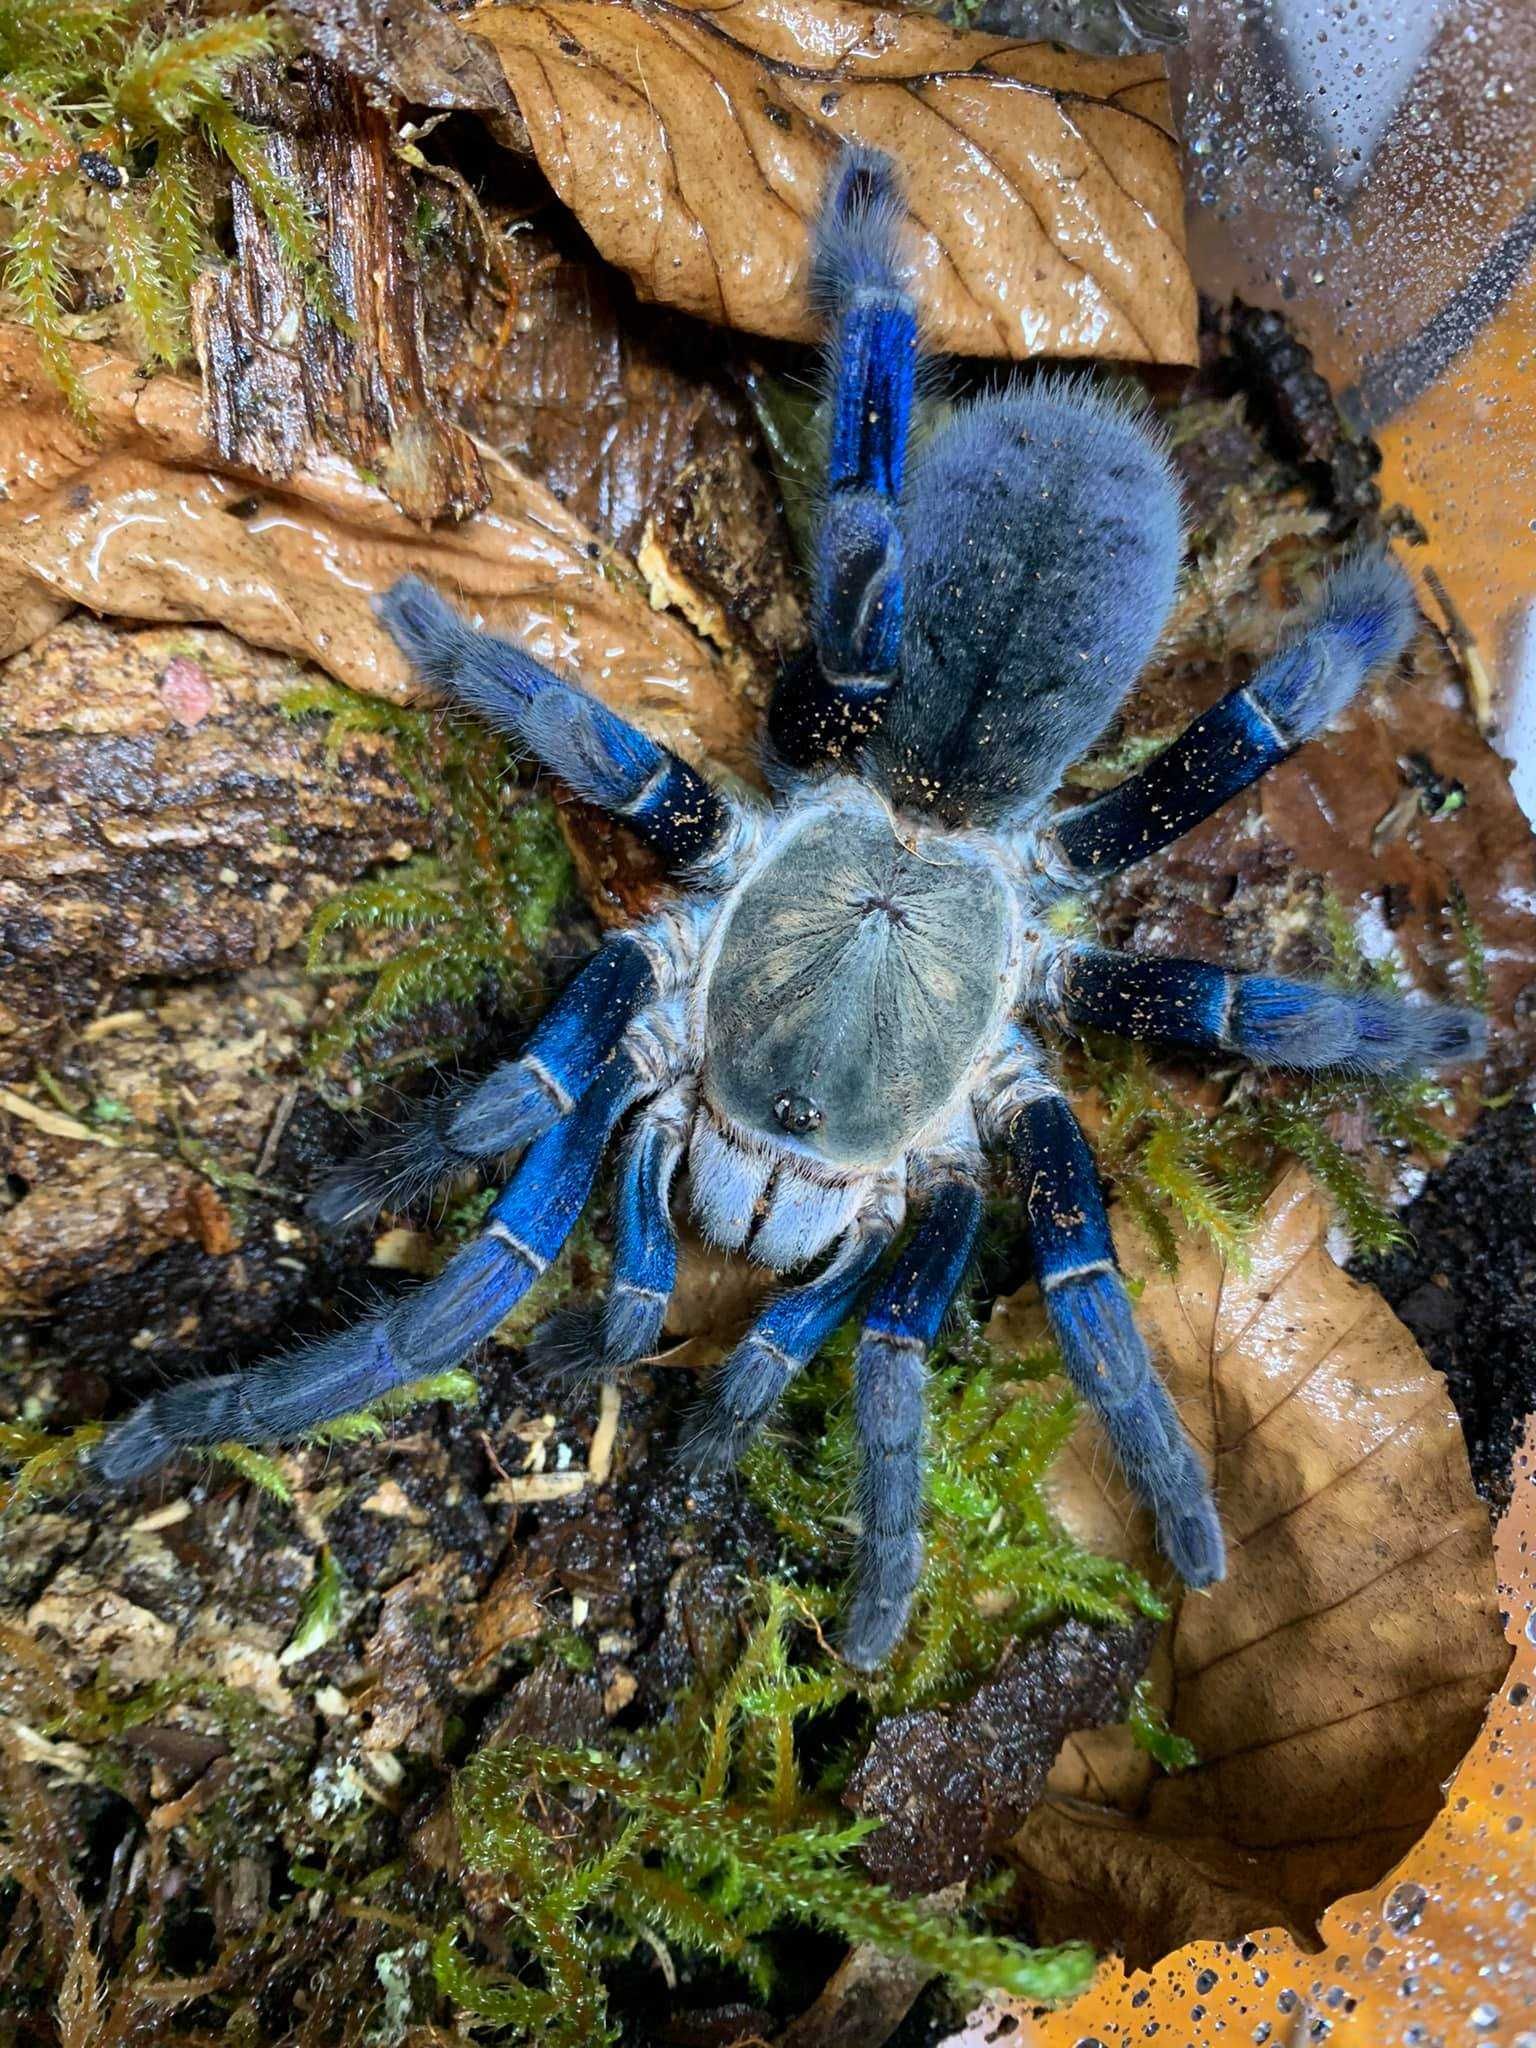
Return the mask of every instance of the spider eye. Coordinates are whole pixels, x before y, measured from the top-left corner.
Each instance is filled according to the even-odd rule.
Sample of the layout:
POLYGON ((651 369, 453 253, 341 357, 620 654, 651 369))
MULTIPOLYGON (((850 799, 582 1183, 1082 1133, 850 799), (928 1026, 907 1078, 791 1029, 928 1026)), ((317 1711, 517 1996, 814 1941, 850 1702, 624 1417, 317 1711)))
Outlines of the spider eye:
POLYGON ((824 1113, 820 1105, 807 1095, 785 1091, 776 1097, 773 1105, 775 1118, 785 1132, 799 1136, 820 1128, 824 1120, 824 1113))

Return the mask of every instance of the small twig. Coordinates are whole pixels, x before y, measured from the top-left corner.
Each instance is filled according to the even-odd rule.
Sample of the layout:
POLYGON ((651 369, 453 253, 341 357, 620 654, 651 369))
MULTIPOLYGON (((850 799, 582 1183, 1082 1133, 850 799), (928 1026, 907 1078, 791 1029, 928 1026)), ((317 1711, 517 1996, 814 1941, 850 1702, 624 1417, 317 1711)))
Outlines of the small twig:
POLYGON ((0 1087, 0 1108, 22 1121, 30 1123, 49 1135, 77 1142, 97 1144, 108 1149, 122 1149, 119 1140, 105 1133, 92 1129, 73 1118, 43 1107, 8 1088, 0 1087))
POLYGON ((296 1082, 286 1088, 279 1100, 255 1167, 255 1179, 263 1180, 275 1163, 277 1151, 297 1103, 300 1091, 296 1082))

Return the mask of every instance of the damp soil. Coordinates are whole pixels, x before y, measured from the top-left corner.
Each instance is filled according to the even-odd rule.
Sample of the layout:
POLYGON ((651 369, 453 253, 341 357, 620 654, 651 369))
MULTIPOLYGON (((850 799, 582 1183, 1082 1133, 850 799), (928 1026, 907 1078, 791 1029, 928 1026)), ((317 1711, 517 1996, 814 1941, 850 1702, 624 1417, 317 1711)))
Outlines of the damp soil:
POLYGON ((1486 1111, 1449 1162, 1430 1174, 1421 1191, 1400 1215, 1410 1242, 1382 1259, 1357 1263, 1351 1270, 1381 1292, 1447 1380, 1463 1424, 1474 1481, 1495 1515, 1509 1507, 1513 1457, 1527 1418, 1536 1408, 1536 1112, 1527 1101, 1513 1100, 1486 1111))

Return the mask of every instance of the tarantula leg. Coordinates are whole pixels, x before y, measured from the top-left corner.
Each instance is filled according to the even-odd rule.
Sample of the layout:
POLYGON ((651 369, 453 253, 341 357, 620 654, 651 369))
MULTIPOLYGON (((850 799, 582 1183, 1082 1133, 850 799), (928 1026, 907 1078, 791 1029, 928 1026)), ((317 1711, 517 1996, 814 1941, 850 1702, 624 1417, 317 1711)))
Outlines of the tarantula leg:
POLYGON ((1231 1051, 1260 1062, 1301 1069, 1340 1066, 1359 1072, 1409 1072, 1469 1058, 1481 1051, 1485 1036, 1484 1020, 1475 1012, 1439 1003, 1412 1005, 1387 995, 1354 992, 1260 974, 1237 974, 1195 961, 1129 955, 1087 946, 1065 948, 1057 963, 1058 1013, 1063 1023, 1203 1050, 1231 1051))
POLYGON ((609 1295, 603 1311, 601 1350, 603 1364, 614 1368, 654 1353, 660 1342, 665 1314, 677 1277, 677 1238, 670 1211, 671 1188, 686 1144, 691 1107, 685 1090, 676 1088, 646 1111, 627 1142, 618 1188, 613 1271, 609 1295))
POLYGON ((285 1440, 366 1405, 390 1389, 457 1364, 492 1332, 559 1252, 590 1193, 597 1167, 613 1127, 644 1086, 631 1060, 617 1055, 576 1108, 532 1144, 515 1178, 492 1207, 485 1230, 458 1253, 439 1277, 352 1329, 235 1373, 189 1381, 152 1396, 109 1432, 94 1454, 95 1468, 110 1483, 125 1484, 150 1474, 184 1447, 226 1441, 255 1443, 285 1440))
POLYGON ((974 1247, 982 1209, 980 1190, 970 1181, 947 1179, 937 1186, 920 1220, 873 1297, 854 1359, 854 1427, 862 1458, 859 1498, 862 1523, 855 1590, 842 1636, 842 1655, 855 1668, 871 1670, 886 1662, 904 1633, 922 1567, 923 1442, 926 1359, 962 1280, 974 1247))
POLYGON ((1110 875, 1168 846, 1319 732, 1349 703, 1370 675, 1396 661, 1412 637, 1417 615, 1409 577, 1387 554, 1360 554, 1331 576, 1307 625, 1262 666, 1254 678, 1195 719, 1177 739, 1113 790, 1058 819, 1047 845, 1062 856, 1070 879, 1083 884, 1110 875))
POLYGON ((593 1082, 635 1016, 657 994, 657 974, 645 947, 622 933, 603 944, 544 1014, 518 1059, 501 1064, 477 1084, 427 1103, 386 1137, 344 1164, 323 1180, 309 1201, 310 1214, 322 1229, 337 1229, 385 1209, 404 1208, 479 1165, 518 1151, 569 1112, 593 1082))
POLYGON ((1017 1110, 1007 1129, 1007 1144, 1024 1197, 1029 1242, 1052 1331, 1071 1382, 1103 1426, 1127 1481, 1154 1516, 1160 1549, 1191 1587, 1205 1586, 1225 1574, 1224 1543, 1207 1476, 1150 1361, 1120 1276, 1093 1159, 1084 1136, 1063 1097, 1050 1094, 1017 1110))
POLYGON ((902 552, 897 510, 912 414, 917 354, 916 314, 898 247, 905 214, 891 163, 879 152, 851 148, 835 168, 813 241, 812 294, 829 323, 830 414, 825 505, 817 531, 813 580, 814 651, 782 676, 769 711, 769 733, 783 759, 800 768, 843 749, 873 729, 898 667, 902 633, 902 552))
POLYGON ((703 1415, 684 1449, 685 1459, 701 1470, 728 1467, 738 1461, 789 1385, 854 1308, 864 1282, 887 1248, 899 1223, 900 1205, 883 1196, 852 1225, 828 1265, 812 1280, 775 1296, 718 1371, 709 1390, 703 1415))
POLYGON ((376 601, 378 617, 420 673, 533 753, 578 794, 622 820, 676 873, 686 873, 728 852, 741 821, 740 809, 688 764, 580 688, 567 683, 513 642, 476 630, 420 578, 406 576, 376 601))

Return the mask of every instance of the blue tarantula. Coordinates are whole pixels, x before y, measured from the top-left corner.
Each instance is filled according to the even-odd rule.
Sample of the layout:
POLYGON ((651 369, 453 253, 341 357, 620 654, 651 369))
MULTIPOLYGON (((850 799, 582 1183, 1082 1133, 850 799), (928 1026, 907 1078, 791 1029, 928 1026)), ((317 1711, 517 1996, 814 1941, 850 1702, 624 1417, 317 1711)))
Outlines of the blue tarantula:
POLYGON ((515 645, 477 631, 420 580, 402 580, 380 602, 382 620, 423 677, 490 722, 657 852, 679 887, 668 909, 605 941, 510 1062, 422 1116, 323 1190, 319 1209, 332 1220, 392 1207, 475 1166, 522 1155, 483 1230, 436 1279, 355 1327, 255 1367, 161 1390, 107 1435, 96 1462, 112 1482, 137 1480, 189 1444, 288 1438, 461 1359, 488 1336, 556 1256, 588 1198, 606 1146, 626 1117, 610 1295, 599 1326, 601 1366, 614 1371, 655 1351, 676 1273, 673 1188, 686 1163, 689 1207, 706 1238, 792 1280, 768 1302, 717 1376, 692 1449, 708 1464, 736 1460, 795 1375, 862 1300, 853 1407, 863 1463, 857 1583, 842 1642, 852 1665, 877 1667, 901 1639, 920 1573, 925 1358, 969 1266, 992 1160, 1022 1189, 1029 1248, 1067 1374, 1098 1417, 1171 1562, 1192 1587, 1223 1575, 1223 1538, 1209 1483, 1135 1327, 1090 1150, 1027 1018, 1292 1066, 1395 1073, 1471 1055, 1479 1027, 1469 1013, 1182 961, 1126 955, 1055 936, 1046 915, 1057 900, 1158 852, 1317 733, 1410 639, 1415 611, 1406 579, 1384 554, 1359 555, 1332 577, 1304 629, 1138 772, 1095 802, 1051 815, 1062 772, 1100 736, 1151 654, 1172 604, 1182 551, 1179 499, 1166 457, 1141 423, 1079 381, 1043 380, 958 408, 905 467, 919 350, 894 172, 881 156, 853 150, 836 167, 814 241, 813 287, 830 327, 829 457, 815 555, 812 652, 780 679, 768 718, 771 806, 735 797, 515 645), (878 1278, 911 1204, 913 1228, 878 1278))

